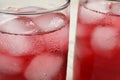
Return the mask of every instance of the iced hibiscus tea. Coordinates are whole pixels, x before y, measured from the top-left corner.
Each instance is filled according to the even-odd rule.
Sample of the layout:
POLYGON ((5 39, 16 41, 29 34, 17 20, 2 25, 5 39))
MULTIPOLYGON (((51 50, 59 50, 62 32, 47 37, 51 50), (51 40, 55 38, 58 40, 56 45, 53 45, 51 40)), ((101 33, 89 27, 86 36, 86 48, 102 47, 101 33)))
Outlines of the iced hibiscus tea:
POLYGON ((92 2, 87 2, 84 4, 80 4, 78 14, 77 30, 76 39, 75 51, 74 62, 74 80, 120 80, 120 2, 112 1, 94 1, 92 2))
POLYGON ((31 15, 28 13, 36 13, 36 11, 46 11, 46 9, 34 6, 30 6, 26 7, 18 8, 13 7, 9 7, 4 10, 6 12, 13 12, 8 14, 1 13, 0 16, 0 80, 65 80, 66 76, 67 57, 68 49, 68 45, 69 25, 69 18, 66 13, 58 12, 41 14, 31 15))

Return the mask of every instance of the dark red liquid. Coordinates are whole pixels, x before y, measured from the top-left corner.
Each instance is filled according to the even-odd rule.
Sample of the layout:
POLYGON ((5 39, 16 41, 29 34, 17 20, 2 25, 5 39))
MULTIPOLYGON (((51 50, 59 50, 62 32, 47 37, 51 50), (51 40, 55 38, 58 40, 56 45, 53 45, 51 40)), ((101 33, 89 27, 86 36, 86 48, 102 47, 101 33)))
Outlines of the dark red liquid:
POLYGON ((117 12, 112 9, 117 9, 119 3, 111 2, 92 2, 94 3, 89 3, 84 6, 80 6, 79 8, 78 19, 77 33, 76 40, 75 48, 74 65, 74 80, 120 80, 120 40, 120 17, 119 13, 115 13, 117 12), (90 6, 91 5, 99 5, 95 7, 94 7, 90 6), (99 7, 98 10, 96 7, 99 7), (109 10, 107 12, 106 8, 107 9, 109 10), (100 9, 101 7, 102 9, 102 10, 100 9), (110 4, 106 4, 107 3, 108 3, 110 4), (97 9, 98 11, 95 10, 97 9), (107 7, 105 6, 107 5, 107 7))
POLYGON ((5 15, 4 17, 1 13, 0 19, 6 20, 6 22, 0 25, 0 31, 1 29, 0 38, 0 80, 65 80, 66 78, 67 55, 68 51, 68 44, 69 26, 69 21, 67 17, 64 14, 60 13, 49 13, 51 14, 46 14, 34 16, 19 16, 15 17, 10 15, 10 16, 6 17, 10 20, 7 21, 5 15), (58 23, 57 21, 61 20, 58 23), (53 23, 53 22, 57 22, 55 23, 57 24, 53 23))

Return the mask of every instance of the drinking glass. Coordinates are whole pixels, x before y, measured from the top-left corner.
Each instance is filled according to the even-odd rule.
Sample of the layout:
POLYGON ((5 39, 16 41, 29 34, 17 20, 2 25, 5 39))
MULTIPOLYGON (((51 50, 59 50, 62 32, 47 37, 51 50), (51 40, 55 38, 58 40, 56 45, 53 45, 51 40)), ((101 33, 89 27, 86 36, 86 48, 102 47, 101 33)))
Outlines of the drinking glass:
POLYGON ((74 58, 74 80, 120 80, 120 2, 115 0, 80 0, 78 11, 78 17, 76 35, 75 51, 74 58))
POLYGON ((70 0, 0 0, 0 80, 64 80, 66 79, 66 75, 67 57, 68 51, 69 21, 69 14, 68 7, 69 9, 70 0))

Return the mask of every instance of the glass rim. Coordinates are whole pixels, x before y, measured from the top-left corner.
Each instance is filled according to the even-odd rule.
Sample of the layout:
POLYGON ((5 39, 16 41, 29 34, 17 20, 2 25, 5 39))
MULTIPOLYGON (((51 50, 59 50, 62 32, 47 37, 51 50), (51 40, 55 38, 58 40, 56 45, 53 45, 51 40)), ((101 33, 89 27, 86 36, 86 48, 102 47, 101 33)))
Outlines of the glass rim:
POLYGON ((65 4, 64 2, 64 4, 53 9, 41 11, 40 12, 28 13, 21 13, 17 12, 19 13, 15 12, 11 12, 3 10, 0 11, 0 15, 2 13, 3 14, 16 15, 35 15, 44 14, 51 13, 56 11, 60 11, 66 8, 70 5, 70 0, 67 0, 65 4))
MULTIPOLYGON (((101 14, 106 15, 106 14, 110 16, 116 16, 120 17, 120 14, 116 14, 108 12, 104 12, 97 10, 92 9, 86 6, 86 4, 89 4, 89 1, 88 3, 84 3, 82 6, 86 9, 91 11, 97 13, 101 14)), ((107 2, 105 3, 115 2, 116 4, 116 1, 99 1, 99 2, 103 4, 103 3, 107 2)), ((96 1, 92 1, 94 2, 98 2, 96 1)), ((117 2, 119 2, 118 0, 117 2)), ((91 3, 92 3, 92 2, 91 2, 91 3)))

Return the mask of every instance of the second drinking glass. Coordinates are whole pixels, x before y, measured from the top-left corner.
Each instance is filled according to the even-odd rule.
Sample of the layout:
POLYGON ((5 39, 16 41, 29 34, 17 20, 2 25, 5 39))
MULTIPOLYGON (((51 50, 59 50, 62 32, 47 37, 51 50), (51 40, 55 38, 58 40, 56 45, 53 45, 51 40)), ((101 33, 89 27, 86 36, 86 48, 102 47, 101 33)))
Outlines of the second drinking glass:
POLYGON ((120 2, 113 0, 110 1, 100 0, 99 1, 95 0, 92 1, 82 0, 83 2, 80 1, 78 12, 77 32, 76 35, 75 53, 74 60, 74 80, 120 80, 120 2))

